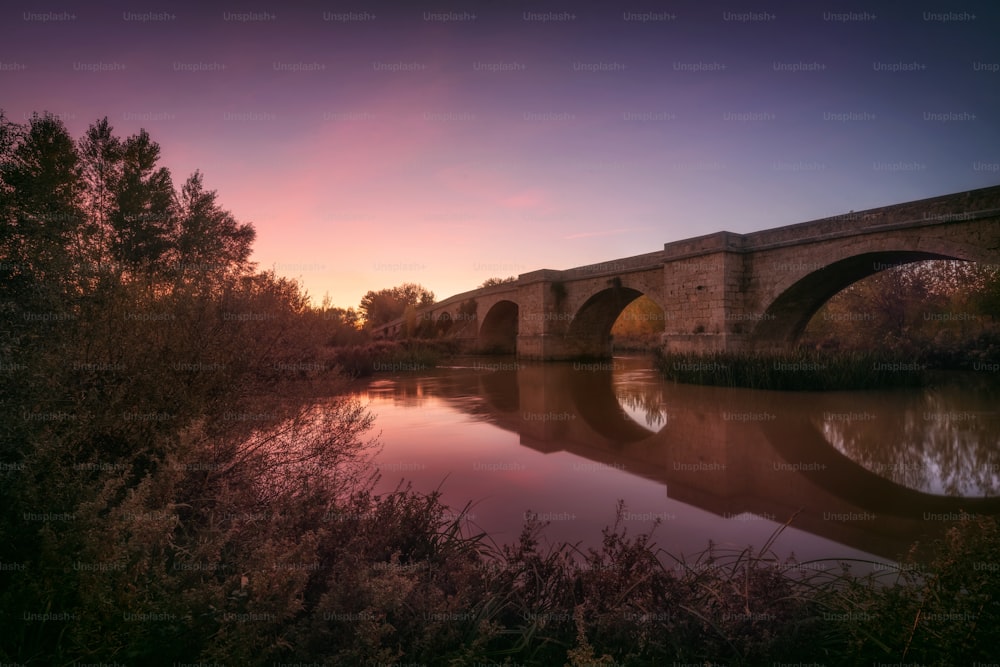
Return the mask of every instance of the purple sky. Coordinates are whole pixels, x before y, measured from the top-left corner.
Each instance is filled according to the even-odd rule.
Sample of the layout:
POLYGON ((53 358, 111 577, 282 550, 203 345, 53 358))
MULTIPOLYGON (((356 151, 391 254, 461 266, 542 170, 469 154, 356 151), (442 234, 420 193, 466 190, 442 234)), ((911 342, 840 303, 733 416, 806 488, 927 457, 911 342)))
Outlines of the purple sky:
POLYGON ((665 242, 725 229, 741 233, 876 206, 1000 183, 1000 6, 992 2, 902 3, 580 2, 479 0, 399 7, 385 2, 335 0, 324 3, 153 4, 7 3, 0 12, 0 106, 13 121, 47 110, 61 115, 76 138, 95 120, 106 115, 122 137, 145 127, 159 144, 177 185, 198 168, 223 205, 258 230, 254 261, 301 281, 317 302, 326 293, 340 306, 356 306, 365 291, 418 281, 441 298, 473 288, 488 277, 590 264, 660 249, 665 242))

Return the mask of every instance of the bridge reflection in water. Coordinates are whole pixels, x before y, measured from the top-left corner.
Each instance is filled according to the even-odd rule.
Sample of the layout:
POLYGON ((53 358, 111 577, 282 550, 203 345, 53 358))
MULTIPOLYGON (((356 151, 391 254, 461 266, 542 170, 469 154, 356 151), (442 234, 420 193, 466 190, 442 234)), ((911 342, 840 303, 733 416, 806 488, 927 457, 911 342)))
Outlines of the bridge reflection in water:
POLYGON ((949 389, 813 393, 772 392, 672 384, 652 378, 648 358, 618 358, 598 363, 535 363, 493 358, 466 359, 459 367, 443 371, 448 381, 426 386, 426 377, 409 373, 392 377, 397 396, 436 393, 456 409, 519 435, 520 444, 543 453, 563 451, 664 484, 667 497, 726 518, 749 513, 782 522, 794 514, 793 527, 853 548, 893 560, 915 543, 940 536, 959 512, 1000 515, 1000 414, 996 410, 1000 389, 995 382, 978 388, 953 384, 949 389))

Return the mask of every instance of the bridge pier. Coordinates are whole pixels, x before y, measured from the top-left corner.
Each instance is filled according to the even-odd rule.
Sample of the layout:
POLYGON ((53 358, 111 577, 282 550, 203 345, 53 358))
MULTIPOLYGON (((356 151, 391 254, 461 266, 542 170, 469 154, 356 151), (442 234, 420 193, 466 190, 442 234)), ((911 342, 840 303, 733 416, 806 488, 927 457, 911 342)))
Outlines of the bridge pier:
POLYGON ((661 348, 664 352, 684 354, 704 354, 738 352, 747 350, 750 346, 746 336, 723 333, 719 334, 711 333, 688 334, 670 333, 664 333, 661 337, 661 348))
POLYGON ((587 359, 604 359, 612 357, 612 347, 610 341, 572 339, 563 334, 541 334, 519 335, 517 341, 517 357, 529 360, 556 361, 563 361, 587 359))
POLYGON ((517 338, 517 357, 532 360, 545 360, 546 351, 551 347, 550 342, 551 336, 543 334, 520 334, 517 338))

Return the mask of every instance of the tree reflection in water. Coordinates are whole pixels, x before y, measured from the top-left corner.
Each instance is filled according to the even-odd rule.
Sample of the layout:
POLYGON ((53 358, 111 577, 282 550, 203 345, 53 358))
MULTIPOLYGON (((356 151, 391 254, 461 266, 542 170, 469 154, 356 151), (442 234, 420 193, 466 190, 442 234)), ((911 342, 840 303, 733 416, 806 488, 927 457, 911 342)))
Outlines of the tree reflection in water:
POLYGON ((666 402, 662 384, 642 383, 634 384, 616 384, 614 390, 617 400, 629 415, 643 426, 655 432, 664 427, 668 420, 668 413, 665 406, 666 402), (637 415, 642 421, 636 419, 637 415))
POLYGON ((866 410, 826 411, 816 417, 823 434, 833 447, 870 471, 906 487, 931 493, 955 496, 1000 496, 1000 414, 997 410, 1000 388, 995 382, 971 379, 966 375, 960 380, 944 380, 934 387, 912 392, 874 393, 866 410))

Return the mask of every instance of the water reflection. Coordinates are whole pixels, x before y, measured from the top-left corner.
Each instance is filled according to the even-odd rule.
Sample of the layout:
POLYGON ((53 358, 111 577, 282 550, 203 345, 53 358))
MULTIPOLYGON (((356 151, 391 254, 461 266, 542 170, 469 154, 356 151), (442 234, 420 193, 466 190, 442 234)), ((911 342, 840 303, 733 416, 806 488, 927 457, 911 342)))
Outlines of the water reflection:
MULTIPOLYGON (((1000 514, 998 434, 997 385, 977 387, 949 381, 923 391, 788 393, 677 385, 659 380, 644 358, 616 358, 615 364, 595 365, 468 362, 424 374, 403 374, 368 384, 370 395, 388 397, 397 404, 417 407, 430 396, 440 399, 461 415, 517 434, 520 445, 545 453, 564 451, 594 462, 589 473, 608 476, 625 471, 664 484, 668 498, 730 520, 756 515, 780 522, 795 514, 795 527, 857 549, 894 558, 916 540, 938 535, 960 511, 1000 514)), ((588 493, 578 477, 550 479, 570 504, 588 493)))
POLYGON ((665 407, 663 390, 661 386, 654 384, 644 384, 640 382, 630 382, 628 378, 615 381, 614 391, 616 398, 629 417, 652 432, 657 432, 666 425, 669 415, 665 407))
POLYGON ((867 469, 901 485, 930 493, 957 496, 996 496, 1000 490, 1000 452, 997 448, 999 390, 997 385, 976 377, 943 376, 941 385, 927 390, 903 392, 882 398, 882 402, 894 401, 893 410, 880 410, 878 415, 868 410, 824 413, 821 424, 824 438, 838 450, 867 469))

